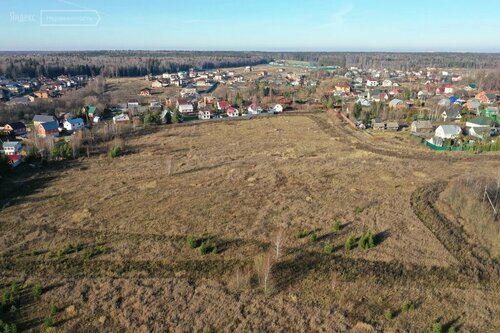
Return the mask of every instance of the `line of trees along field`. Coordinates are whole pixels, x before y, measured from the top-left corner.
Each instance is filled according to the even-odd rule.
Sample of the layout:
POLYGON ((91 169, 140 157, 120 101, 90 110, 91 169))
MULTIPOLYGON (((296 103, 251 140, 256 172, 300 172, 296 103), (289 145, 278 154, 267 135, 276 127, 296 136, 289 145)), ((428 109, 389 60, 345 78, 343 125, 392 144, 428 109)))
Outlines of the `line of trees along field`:
POLYGON ((282 60, 305 61, 325 65, 334 65, 343 67, 384 68, 403 70, 431 67, 445 68, 484 69, 500 68, 500 54, 450 53, 341 53, 319 52, 221 52, 167 51, 85 51, 82 52, 0 52, 0 75, 15 79, 23 77, 36 77, 42 75, 48 77, 55 77, 62 74, 116 77, 132 77, 186 70, 190 68, 207 69, 234 67, 263 64, 273 60, 282 60))

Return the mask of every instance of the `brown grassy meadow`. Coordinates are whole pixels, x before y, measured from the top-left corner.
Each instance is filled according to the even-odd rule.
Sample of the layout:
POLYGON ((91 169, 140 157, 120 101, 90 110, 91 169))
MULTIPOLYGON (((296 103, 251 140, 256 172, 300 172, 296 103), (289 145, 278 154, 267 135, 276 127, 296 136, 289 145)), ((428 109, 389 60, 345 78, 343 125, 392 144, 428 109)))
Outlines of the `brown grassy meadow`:
POLYGON ((499 155, 436 153, 415 145, 404 135, 388 137, 353 131, 324 113, 192 125, 152 128, 149 134, 126 138, 126 155, 112 159, 104 155, 51 165, 29 177, 17 176, 1 183, 0 240, 0 288, 8 288, 13 281, 21 285, 22 306, 14 316, 21 330, 39 331, 53 304, 62 310, 53 316, 56 331, 115 332, 224 332, 243 331, 296 332, 426 332, 436 320, 446 328, 457 326, 460 332, 497 332, 500 327, 500 295, 498 265, 479 241, 482 236, 466 237, 452 212, 441 212, 439 195, 455 180, 467 175, 488 172, 498 167, 499 155), (366 250, 356 247, 347 252, 343 246, 350 235, 358 237, 369 230, 375 235, 376 247, 366 250), (188 236, 217 248, 215 252, 203 255, 186 244, 188 236), (283 233, 281 257, 276 258, 274 242, 278 231, 283 233), (35 283, 43 284, 45 292, 36 300, 29 292, 35 283), (265 261, 270 258, 267 292, 264 292, 265 261), (297 238, 305 229, 317 236, 297 238), (412 303, 413 310, 401 311, 403 303, 412 303), (394 314, 390 321, 383 317, 388 309, 394 314), (337 220, 341 223, 340 231, 333 228, 337 220), (323 251, 328 243, 331 254, 323 251))

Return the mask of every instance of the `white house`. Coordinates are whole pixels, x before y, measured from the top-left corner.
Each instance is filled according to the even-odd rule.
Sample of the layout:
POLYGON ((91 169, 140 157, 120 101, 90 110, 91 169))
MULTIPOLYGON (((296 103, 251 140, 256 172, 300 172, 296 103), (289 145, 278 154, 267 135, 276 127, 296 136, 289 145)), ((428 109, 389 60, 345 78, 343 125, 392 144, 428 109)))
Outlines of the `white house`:
POLYGON ((198 113, 198 118, 201 120, 207 120, 211 119, 211 111, 209 110, 200 110, 198 113))
POLYGON ((379 82, 376 80, 374 80, 368 79, 366 83, 366 86, 369 87, 374 87, 379 85, 379 82))
POLYGON ((3 143, 3 147, 0 151, 2 153, 8 156, 11 155, 15 155, 22 149, 22 145, 21 142, 17 141, 9 141, 3 143))
POLYGON ((249 114, 254 114, 252 115, 259 114, 264 110, 258 105, 258 104, 254 102, 247 109, 249 114))
POLYGON ((178 107, 180 113, 192 113, 194 110, 193 105, 191 104, 180 104, 178 107))
POLYGON ((84 122, 82 118, 74 118, 64 121, 63 126, 67 131, 76 131, 84 127, 84 122))
POLYGON ((283 111, 284 109, 282 105, 281 104, 277 104, 271 108, 271 112, 278 113, 284 112, 283 111))
POLYGON ((461 127, 457 125, 441 125, 436 129, 435 133, 435 137, 442 139, 451 139, 459 137, 461 135, 462 131, 461 127))
POLYGON ((231 107, 227 109, 227 116, 232 118, 233 117, 239 117, 239 110, 233 107, 231 107))
POLYGON ((157 80, 156 80, 152 82, 151 87, 156 89, 157 88, 161 88, 163 87, 163 83, 161 81, 157 80))
POLYGON ((126 114, 120 114, 113 117, 113 122, 114 124, 121 123, 129 123, 130 121, 130 119, 128 115, 126 114))
POLYGON ((390 87, 394 84, 393 83, 391 80, 387 79, 383 81, 382 84, 383 87, 390 87))
POLYGON ((127 103, 127 107, 130 108, 139 107, 140 103, 139 105, 139 101, 135 100, 131 100, 133 101, 128 101, 127 103))
POLYGON ((444 92, 446 93, 444 94, 453 94, 454 92, 454 87, 451 85, 446 85, 445 88, 444 92))

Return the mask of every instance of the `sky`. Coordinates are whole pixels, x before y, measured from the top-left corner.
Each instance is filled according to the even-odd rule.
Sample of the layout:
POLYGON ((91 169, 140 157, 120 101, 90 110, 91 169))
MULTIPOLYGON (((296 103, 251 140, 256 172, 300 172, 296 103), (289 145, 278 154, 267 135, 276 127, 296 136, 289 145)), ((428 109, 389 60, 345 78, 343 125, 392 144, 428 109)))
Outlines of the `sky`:
POLYGON ((332 51, 455 52, 500 52, 500 0, 494 0, 144 0, 0 0, 0 51, 103 50, 244 50, 267 51, 332 51))

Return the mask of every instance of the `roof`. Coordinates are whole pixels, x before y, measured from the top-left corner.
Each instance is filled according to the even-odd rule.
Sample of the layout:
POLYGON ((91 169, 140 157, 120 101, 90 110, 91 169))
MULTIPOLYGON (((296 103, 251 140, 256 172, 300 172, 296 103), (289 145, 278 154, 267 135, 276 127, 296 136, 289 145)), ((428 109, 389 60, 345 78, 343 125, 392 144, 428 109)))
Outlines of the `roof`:
POLYGON ((97 107, 92 105, 88 105, 90 106, 87 106, 87 112, 90 114, 92 114, 96 112, 97 107))
POLYGON ((51 121, 49 122, 45 122, 40 124, 46 131, 55 130, 59 128, 59 124, 55 121, 51 121))
POLYGON ((26 128, 25 124, 21 122, 13 122, 8 124, 13 130, 22 129, 26 128))
POLYGON ((447 135, 455 135, 461 133, 461 127, 457 125, 440 125, 436 131, 440 128, 441 128, 444 134, 447 135))
POLYGON ((413 121, 411 125, 412 127, 421 128, 431 128, 433 127, 431 122, 427 120, 422 120, 424 121, 413 121))
POLYGON ((73 118, 66 121, 70 123, 72 124, 84 123, 82 122, 84 122, 82 118, 73 118))
POLYGON ((43 122, 41 123, 48 122, 53 122, 55 119, 55 117, 50 115, 35 115, 33 119, 33 122, 43 122))
POLYGON ((389 102, 389 106, 395 106, 401 103, 403 103, 403 101, 399 99, 394 99, 389 102))
POLYGON ((467 121, 469 123, 486 126, 491 126, 495 123, 494 122, 491 118, 482 116, 477 116, 479 117, 476 117, 467 121))
POLYGON ((14 148, 19 144, 21 143, 18 141, 6 141, 8 142, 4 142, 3 145, 4 149, 8 147, 10 148, 14 148))
POLYGON ((444 112, 448 118, 458 118, 458 117, 460 114, 461 113, 457 110, 449 109, 445 111, 444 112))

